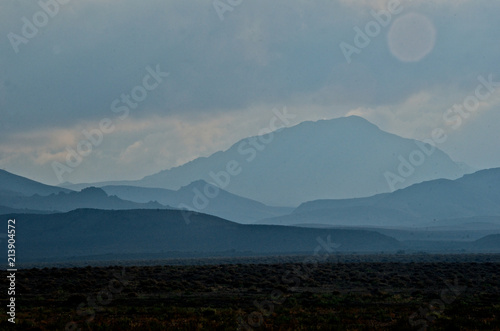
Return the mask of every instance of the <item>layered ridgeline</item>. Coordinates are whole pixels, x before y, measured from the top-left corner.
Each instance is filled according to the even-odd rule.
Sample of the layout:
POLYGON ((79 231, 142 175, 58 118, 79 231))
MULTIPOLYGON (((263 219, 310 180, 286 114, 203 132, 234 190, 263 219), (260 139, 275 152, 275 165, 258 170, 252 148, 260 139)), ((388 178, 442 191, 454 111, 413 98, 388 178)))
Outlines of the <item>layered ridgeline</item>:
POLYGON ((52 194, 56 194, 62 192, 71 192, 71 190, 59 187, 47 185, 38 182, 0 169, 0 194, 12 196, 30 196, 36 194, 43 196, 46 196, 52 194))
POLYGON ((142 203, 154 201, 180 209, 186 209, 216 216, 236 222, 246 224, 253 223, 264 218, 274 217, 289 214, 294 208, 277 207, 268 206, 262 203, 235 195, 219 188, 202 180, 198 180, 175 191, 166 189, 156 188, 147 188, 132 186, 105 186, 101 188, 109 195, 114 195, 122 199, 142 203))
MULTIPOLYGON (((116 183, 115 184, 178 189, 200 179, 213 183, 232 193, 271 205, 282 206, 296 206, 303 202, 319 199, 336 199, 369 196, 401 188, 427 180, 441 178, 456 179, 464 174, 462 167, 453 161, 442 151, 429 145, 382 131, 376 126, 360 117, 352 116, 330 120, 322 120, 315 122, 304 122, 271 134, 241 140, 225 151, 218 152, 208 157, 198 158, 184 165, 160 172, 138 181, 116 183)), ((102 183, 98 186, 108 185, 110 183, 102 183)))
POLYGON ((254 223, 261 219, 289 214, 294 209, 283 207, 271 207, 259 202, 232 194, 200 180, 183 187, 176 191, 167 189, 145 188, 134 186, 105 186, 101 188, 87 187, 78 192, 42 184, 37 182, 2 170, 0 174, 2 181, 0 185, 0 214, 15 213, 38 213, 68 211, 81 208, 116 209, 157 209, 167 208, 186 209, 216 216, 241 223, 254 223))
POLYGON ((284 225, 307 224, 317 224, 340 226, 366 226, 427 227, 440 228, 444 230, 456 230, 458 226, 462 227, 466 225, 470 228, 482 228, 499 229, 500 221, 500 168, 494 168, 467 175, 455 180, 440 179, 425 182, 391 193, 381 194, 366 198, 333 200, 318 200, 305 203, 296 208, 290 215, 263 220, 262 224, 279 224, 284 225))
POLYGON ((2 170, 0 170, 0 214, 17 213, 39 213, 68 211, 80 208, 121 209, 148 209, 169 208, 157 202, 148 201, 141 203, 123 200, 115 196, 109 196, 106 192, 99 188, 92 187, 86 188, 79 192, 73 191, 67 189, 46 185, 24 177, 2 170))
POLYGON ((360 230, 331 230, 259 225, 241 225, 209 215, 172 210, 144 210, 110 211, 87 209, 79 209, 68 213, 45 215, 21 214, 6 216, 16 218, 16 230, 18 247, 16 256, 20 263, 45 259, 55 261, 90 259, 98 258, 111 259, 119 257, 123 259, 132 258, 139 259, 150 258, 150 254, 159 254, 164 258, 181 256, 187 254, 191 256, 238 255, 246 254, 250 255, 292 253, 318 254, 322 256, 328 253, 356 251, 361 252, 395 251, 401 248, 400 242, 390 237, 372 231, 360 230))
POLYGON ((66 211, 82 208, 93 208, 109 210, 110 209, 120 210, 133 209, 160 209, 171 208, 158 203, 159 202, 138 203, 121 199, 115 196, 109 196, 100 188, 90 187, 79 192, 75 192, 52 194, 48 196, 41 196, 36 194, 28 197, 24 196, 13 196, 9 197, 3 196, 0 206, 12 208, 19 210, 27 209, 31 212, 33 210, 57 212, 66 211))

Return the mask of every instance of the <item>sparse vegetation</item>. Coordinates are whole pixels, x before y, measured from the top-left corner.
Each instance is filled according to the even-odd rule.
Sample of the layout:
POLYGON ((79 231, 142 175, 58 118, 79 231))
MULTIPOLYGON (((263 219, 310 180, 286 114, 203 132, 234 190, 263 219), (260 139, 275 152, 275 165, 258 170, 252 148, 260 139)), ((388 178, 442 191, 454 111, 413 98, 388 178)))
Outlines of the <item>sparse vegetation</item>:
MULTIPOLYGON (((470 329, 485 330, 500 330, 499 308, 500 292, 499 257, 485 255, 477 262, 335 262, 320 264, 308 270, 303 263, 255 264, 236 263, 232 264, 189 266, 143 266, 117 267, 51 268, 21 270, 18 274, 18 327, 27 330, 63 330, 68 322, 75 321, 82 330, 233 330, 238 327, 238 321, 248 322, 249 314, 259 310, 254 303, 271 302, 272 308, 262 306, 263 318, 260 329, 273 330, 396 330, 411 329, 409 317, 423 308, 428 310, 433 300, 438 300, 450 282, 464 289, 456 298, 429 317, 428 323, 432 330, 470 329), (95 298, 118 275, 124 276, 126 285, 110 297, 88 303, 88 297, 95 298), (288 271, 298 277, 292 281, 284 281, 293 277, 283 277, 288 271), (89 318, 91 308, 95 313, 95 318, 89 318)), ((0 323, 2 330, 7 324, 6 317, 2 316, 0 323)), ((417 320, 425 318, 418 315, 417 320)))

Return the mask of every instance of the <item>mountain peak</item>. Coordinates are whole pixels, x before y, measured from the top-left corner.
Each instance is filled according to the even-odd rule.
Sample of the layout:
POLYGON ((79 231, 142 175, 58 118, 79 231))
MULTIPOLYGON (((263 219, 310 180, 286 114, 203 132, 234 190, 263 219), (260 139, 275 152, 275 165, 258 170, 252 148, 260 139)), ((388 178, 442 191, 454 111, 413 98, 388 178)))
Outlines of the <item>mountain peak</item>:
POLYGON ((454 179, 463 175, 464 171, 443 152, 437 148, 430 156, 426 154, 424 162, 415 167, 411 175, 403 178, 399 173, 401 158, 408 160, 410 155, 420 148, 416 141, 385 132, 364 118, 357 116, 348 116, 328 120, 308 121, 268 134, 246 138, 237 142, 228 149, 203 158, 199 158, 183 165, 148 176, 133 185, 158 187, 175 190, 190 184, 203 187, 206 183, 192 183, 198 180, 215 183, 230 193, 275 206, 296 206, 305 201, 321 199, 338 199, 368 196, 406 187, 419 182, 440 178, 454 179), (385 176, 388 171, 404 179, 390 185, 385 176))
POLYGON ((355 123, 368 123, 372 125, 375 125, 363 117, 355 115, 347 115, 349 116, 340 117, 336 119, 341 120, 349 121, 355 123))
MULTIPOLYGON (((318 126, 322 127, 325 126, 338 125, 356 127, 354 126, 359 126, 376 128, 380 130, 377 126, 366 119, 362 117, 354 115, 350 115, 348 116, 340 117, 329 119, 322 119, 314 121, 305 121, 298 124, 295 127, 299 126, 304 125, 317 128, 318 126)), ((293 129, 294 127, 290 127, 287 129, 293 129)))
POLYGON ((212 185, 208 183, 204 180, 198 179, 200 180, 196 180, 186 185, 181 187, 179 190, 190 190, 194 188, 202 188, 206 185, 212 185))
POLYGON ((105 198, 108 197, 107 193, 101 188, 94 187, 92 186, 93 187, 88 187, 81 190, 80 193, 81 195, 86 196, 101 197, 105 198))
MULTIPOLYGON (((337 139, 343 137, 344 138, 356 136, 356 140, 363 140, 369 142, 375 138, 384 135, 390 135, 389 133, 382 131, 379 127, 367 120, 361 117, 352 115, 352 116, 334 118, 332 119, 323 119, 315 121, 308 121, 302 122, 294 126, 286 128, 278 132, 275 132, 275 136, 297 137, 294 139, 301 139, 301 136, 316 137, 317 141, 312 143, 320 147, 320 142, 324 144, 324 140, 330 138, 339 141, 346 139, 337 139)), ((296 142, 291 142, 292 144, 296 144, 296 142)), ((309 142, 312 139, 308 138, 309 142)))

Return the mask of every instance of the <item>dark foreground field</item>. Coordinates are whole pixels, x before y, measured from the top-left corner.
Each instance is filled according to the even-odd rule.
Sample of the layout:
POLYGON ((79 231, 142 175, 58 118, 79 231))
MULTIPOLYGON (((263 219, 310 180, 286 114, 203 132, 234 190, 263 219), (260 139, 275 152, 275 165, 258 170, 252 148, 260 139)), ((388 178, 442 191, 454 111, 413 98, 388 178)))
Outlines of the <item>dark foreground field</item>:
MULTIPOLYGON (((183 266, 145 266, 25 269, 17 272, 16 309, 17 330, 237 330, 265 329, 270 330, 425 330, 500 330, 500 264, 497 257, 483 256, 472 262, 441 261, 427 262, 348 262, 339 259, 317 264, 306 258, 302 262, 273 264, 234 264, 183 266)), ((0 320, 0 329, 5 330, 13 328, 4 312, 0 320)), ((8 304, 2 295, 2 307, 8 304)))

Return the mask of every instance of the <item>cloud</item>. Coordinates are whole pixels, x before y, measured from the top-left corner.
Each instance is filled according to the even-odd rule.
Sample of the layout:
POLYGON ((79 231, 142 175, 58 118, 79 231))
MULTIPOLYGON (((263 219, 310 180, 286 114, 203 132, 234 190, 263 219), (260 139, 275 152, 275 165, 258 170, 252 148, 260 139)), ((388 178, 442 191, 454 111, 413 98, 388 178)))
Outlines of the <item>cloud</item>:
MULTIPOLYGON (((3 2, 0 16, 0 94, 0 165, 12 169, 21 169, 37 178, 51 179, 49 161, 62 157, 63 145, 75 145, 81 138, 81 128, 91 127, 104 118, 117 119, 110 107, 113 101, 142 83, 146 67, 158 65, 171 75, 130 113, 128 121, 118 122, 117 128, 89 158, 89 166, 73 175, 74 180, 90 181, 112 176, 135 178, 229 146, 234 140, 256 131, 272 108, 286 106, 296 112, 299 120, 339 117, 350 112, 362 114, 385 130, 409 137, 423 138, 448 107, 460 101, 473 90, 477 76, 500 72, 500 44, 498 39, 500 3, 463 1, 401 1, 404 9, 400 16, 413 13, 424 16, 435 25, 436 35, 434 49, 417 63, 403 63, 391 55, 387 42, 388 25, 348 64, 339 46, 341 42, 353 43, 356 26, 363 29, 373 18, 369 10, 385 8, 387 1, 353 1, 259 0, 242 2, 220 20, 210 1, 158 0, 139 2, 133 0, 113 1, 73 1, 61 7, 57 14, 15 53, 7 37, 10 32, 22 34, 23 16, 30 20, 41 9, 36 1, 3 2), (246 127, 235 133, 228 123, 246 127)), ((478 112, 476 121, 482 122, 486 116, 478 112)))

